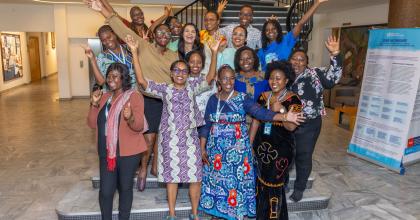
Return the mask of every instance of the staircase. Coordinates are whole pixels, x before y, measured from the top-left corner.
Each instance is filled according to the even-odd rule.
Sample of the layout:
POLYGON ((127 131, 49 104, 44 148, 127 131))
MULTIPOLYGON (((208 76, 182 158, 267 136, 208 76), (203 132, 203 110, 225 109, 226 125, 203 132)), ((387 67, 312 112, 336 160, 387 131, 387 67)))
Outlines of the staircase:
MULTIPOLYGON (((91 181, 81 181, 71 189, 57 205, 56 210, 59 220, 101 220, 98 198, 99 188, 99 177, 92 177, 91 181)), ((134 189, 134 196, 130 219, 137 220, 137 219, 154 220, 164 219, 168 214, 165 185, 157 182, 157 178, 148 177, 145 192, 138 192, 134 189)), ((296 203, 289 200, 287 202, 288 204, 289 216, 295 216, 298 220, 300 215, 309 216, 312 214, 318 216, 322 213, 327 216, 326 211, 330 199, 330 195, 322 195, 316 192, 312 187, 315 179, 311 176, 307 185, 307 189, 304 194, 304 198, 300 202, 296 203)), ((189 201, 187 184, 180 184, 177 200, 177 205, 176 212, 179 219, 187 219, 191 211, 191 207, 189 201)), ((114 202, 114 207, 113 218, 117 219, 118 213, 118 194, 115 195, 114 202)), ((210 219, 210 216, 200 212, 201 219, 210 219)), ((289 185, 293 185, 295 178, 292 177, 289 185)))

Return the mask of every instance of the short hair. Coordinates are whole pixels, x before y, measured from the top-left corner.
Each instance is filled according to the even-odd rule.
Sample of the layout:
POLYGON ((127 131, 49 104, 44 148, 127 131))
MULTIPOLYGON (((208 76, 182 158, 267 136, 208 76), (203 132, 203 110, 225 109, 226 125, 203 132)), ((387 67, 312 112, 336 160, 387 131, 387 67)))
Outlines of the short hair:
POLYGON ((187 68, 188 74, 190 73, 190 68, 188 64, 185 60, 177 60, 173 62, 170 67, 170 71, 173 71, 178 63, 183 63, 185 64, 187 68))
POLYGON ((100 35, 106 32, 111 32, 115 34, 112 28, 108 25, 104 25, 102 26, 98 29, 97 36, 100 37, 100 35))
POLYGON ((130 17, 131 15, 135 9, 137 9, 141 11, 142 12, 144 11, 138 6, 133 6, 130 10, 129 14, 130 12, 130 17))
POLYGON ((234 28, 232 31, 232 35, 234 31, 238 28, 242 28, 245 32, 245 44, 246 46, 246 41, 248 34, 247 28, 241 25, 239 25, 235 27, 234 28))
POLYGON ((189 62, 191 57, 192 57, 193 54, 197 54, 201 57, 202 61, 202 70, 205 66, 205 55, 202 50, 193 50, 188 53, 187 54, 185 58, 186 61, 189 62))
MULTIPOLYGON (((132 88, 131 81, 131 76, 130 76, 128 67, 125 64, 116 62, 109 65, 106 72, 106 78, 108 78, 108 74, 109 76, 110 72, 115 71, 119 72, 121 76, 122 86, 123 91, 126 91, 132 88)), ((109 90, 109 86, 106 80, 106 85, 109 90)))
POLYGON ((209 10, 204 14, 206 15, 210 13, 212 13, 216 15, 217 20, 220 20, 220 17, 218 13, 214 10, 209 10))
POLYGON ((279 61, 274 61, 270 63, 267 65, 267 69, 265 75, 265 79, 267 80, 269 79, 272 72, 276 70, 279 70, 283 72, 285 76, 288 80, 288 83, 286 84, 286 88, 289 88, 293 83, 295 79, 295 75, 294 71, 290 62, 283 60, 279 61))
POLYGON ((221 77, 221 73, 226 70, 228 70, 232 71, 235 76, 235 71, 230 65, 226 64, 225 64, 220 67, 219 68, 217 72, 217 78, 220 79, 221 77))
POLYGON ((253 14, 254 12, 254 10, 252 6, 248 4, 245 4, 240 7, 240 11, 244 8, 250 8, 253 14))
POLYGON ((156 34, 157 30, 162 26, 164 26, 168 28, 170 31, 170 29, 169 25, 168 25, 164 23, 160 23, 162 24, 158 24, 153 31, 154 34, 156 34))
POLYGON ((247 46, 243 46, 237 50, 235 54, 234 61, 235 70, 238 74, 240 72, 241 68, 239 64, 241 54, 245 51, 251 51, 252 55, 254 58, 253 70, 256 71, 258 70, 260 63, 259 64, 259 59, 255 51, 256 50, 254 50, 247 46))
POLYGON ((309 58, 305 50, 301 48, 295 48, 290 55, 288 60, 290 61, 293 55, 298 52, 302 52, 305 56, 307 63, 308 65, 309 61, 309 58))
POLYGON ((273 24, 276 29, 278 34, 277 35, 276 42, 279 43, 282 41, 283 37, 282 28, 280 24, 277 20, 269 19, 269 20, 265 22, 262 28, 261 35, 262 48, 265 49, 266 49, 269 43, 269 40, 266 36, 266 31, 268 24, 273 24))
POLYGON ((170 25, 170 23, 172 19, 176 19, 178 22, 178 18, 175 16, 169 16, 164 22, 164 24, 168 25, 169 27, 170 25))

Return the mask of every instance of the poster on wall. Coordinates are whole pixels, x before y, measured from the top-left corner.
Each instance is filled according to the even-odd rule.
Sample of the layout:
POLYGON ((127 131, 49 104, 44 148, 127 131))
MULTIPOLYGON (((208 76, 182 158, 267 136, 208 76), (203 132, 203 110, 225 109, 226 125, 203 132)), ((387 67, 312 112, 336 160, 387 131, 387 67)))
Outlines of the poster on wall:
POLYGON ((1 53, 2 61, 3 79, 5 82, 11 80, 22 77, 23 76, 22 65, 22 59, 21 46, 20 35, 14 34, 1 33, 1 53))
POLYGON ((420 157, 420 93, 419 89, 420 71, 420 29, 384 29, 370 31, 369 39, 357 116, 355 128, 348 150, 352 154, 383 166, 400 173, 404 173, 404 165, 418 161, 420 157))

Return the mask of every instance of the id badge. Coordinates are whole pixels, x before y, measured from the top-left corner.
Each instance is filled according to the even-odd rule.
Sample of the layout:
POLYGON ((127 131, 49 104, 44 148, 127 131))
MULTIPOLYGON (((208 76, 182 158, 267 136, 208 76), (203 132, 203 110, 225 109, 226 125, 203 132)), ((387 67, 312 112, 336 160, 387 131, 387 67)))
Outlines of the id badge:
POLYGON ((264 128, 264 134, 266 135, 270 135, 271 133, 272 123, 265 123, 264 128))

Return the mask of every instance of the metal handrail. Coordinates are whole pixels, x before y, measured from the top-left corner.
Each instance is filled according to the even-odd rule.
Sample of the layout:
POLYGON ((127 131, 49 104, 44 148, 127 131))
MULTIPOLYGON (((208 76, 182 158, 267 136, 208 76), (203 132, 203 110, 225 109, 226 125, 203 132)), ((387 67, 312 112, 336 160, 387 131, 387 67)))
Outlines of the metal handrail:
MULTIPOLYGON (((286 27, 287 31, 291 31, 297 23, 309 9, 314 3, 314 0, 295 0, 290 6, 287 16, 286 21, 286 27)), ((307 50, 307 42, 309 39, 309 37, 313 27, 313 18, 311 17, 304 25, 300 34, 299 38, 299 42, 303 48, 303 49, 307 50)), ((288 0, 283 0, 286 1, 288 0)))
POLYGON ((178 18, 178 20, 182 23, 195 23, 197 27, 199 30, 203 29, 204 23, 204 16, 205 12, 209 10, 213 10, 217 9, 218 4, 218 0, 196 0, 191 3, 187 5, 179 11, 173 15, 178 18))

